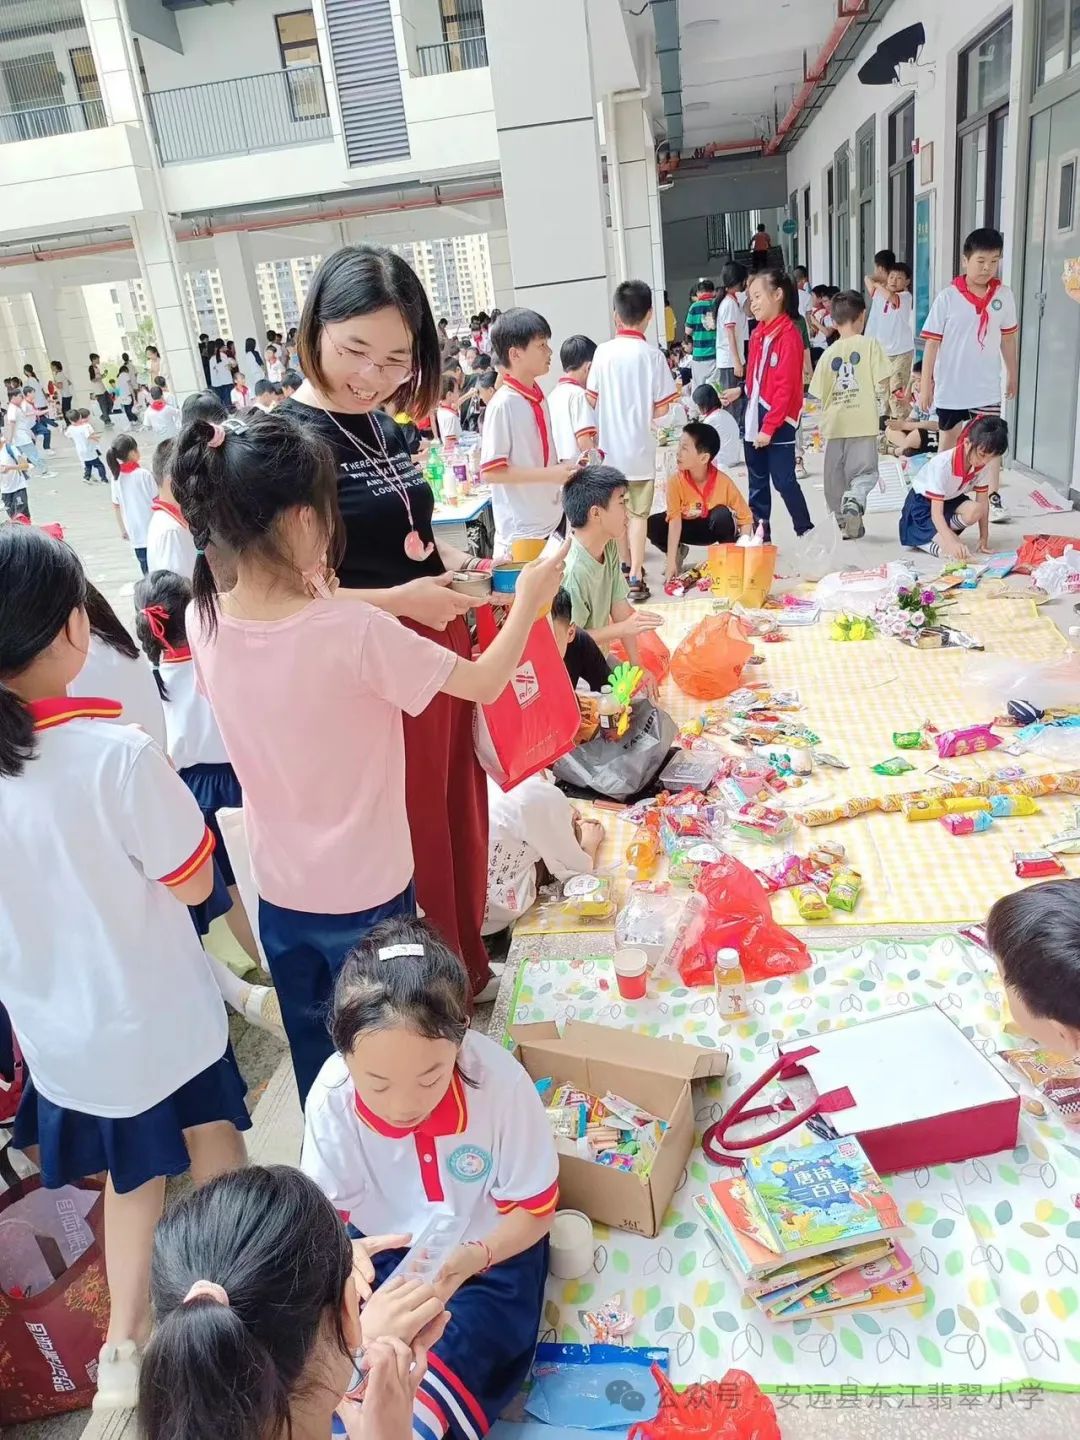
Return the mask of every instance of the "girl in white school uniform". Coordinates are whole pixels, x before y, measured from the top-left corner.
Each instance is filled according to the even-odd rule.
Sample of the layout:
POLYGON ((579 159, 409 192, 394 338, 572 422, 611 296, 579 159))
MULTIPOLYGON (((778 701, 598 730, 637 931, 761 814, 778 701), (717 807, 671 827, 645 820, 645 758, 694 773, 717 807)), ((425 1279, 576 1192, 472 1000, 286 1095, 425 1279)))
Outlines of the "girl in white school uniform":
MULTIPOLYGON (((565 550, 523 570, 509 618, 490 648, 475 663, 408 629, 352 591, 338 591, 325 557, 336 548, 337 477, 329 446, 284 410, 216 423, 195 419, 182 430, 173 461, 173 489, 200 553, 210 548, 236 565, 236 582, 227 594, 218 595, 205 553, 198 554, 194 574, 195 612, 188 616, 187 633, 200 685, 207 695, 242 788, 252 870, 260 898, 258 930, 280 1002, 301 1102, 331 1049, 324 1022, 335 976, 347 952, 379 920, 414 913, 413 852, 406 808, 402 712, 419 715, 440 692, 485 704, 499 695, 512 676, 536 614, 560 586, 565 550)), ((390 607, 410 587, 375 593, 390 607)))
POLYGON ((164 440, 156 448, 152 464, 158 494, 152 502, 147 538, 147 560, 148 574, 160 569, 172 571, 190 581, 193 577, 196 552, 189 528, 173 496, 170 476, 171 462, 175 446, 174 440, 164 440))
POLYGON ((542 1105, 527 1071, 499 1044, 469 1027, 469 985, 464 965, 423 921, 399 920, 379 925, 344 963, 335 989, 331 1029, 336 1052, 323 1066, 308 1098, 301 1168, 317 1182, 357 1234, 358 1259, 378 1285, 402 1259, 402 1248, 366 1252, 362 1236, 416 1238, 434 1215, 450 1215, 466 1224, 460 1242, 445 1258, 433 1285, 451 1313, 445 1333, 429 1349, 427 1374, 420 1380, 413 1420, 415 1440, 481 1440, 528 1374, 541 1317, 548 1260, 548 1235, 558 1202, 558 1157, 542 1105))
POLYGON ((148 1279, 153 1230, 162 1210, 165 1177, 192 1169, 197 1184, 245 1162, 239 1130, 249 1128, 242 1080, 230 1050, 225 1010, 184 906, 204 899, 212 886, 213 839, 191 794, 153 741, 136 727, 100 723, 120 713, 112 699, 70 699, 65 692, 80 670, 89 644, 85 575, 73 551, 36 529, 11 525, 0 530, 0 833, 20 864, 21 882, 0 889, 0 989, 31 1072, 13 1128, 17 1147, 39 1146, 43 1184, 52 1188, 105 1171, 105 1260, 112 1310, 99 1364, 96 1408, 123 1408, 134 1404, 140 1351, 151 1330, 148 1279))
POLYGON ((111 495, 122 538, 129 540, 142 573, 147 574, 146 546, 152 503, 158 491, 152 474, 142 464, 137 442, 129 433, 119 435, 106 453, 106 462, 112 477, 111 495))

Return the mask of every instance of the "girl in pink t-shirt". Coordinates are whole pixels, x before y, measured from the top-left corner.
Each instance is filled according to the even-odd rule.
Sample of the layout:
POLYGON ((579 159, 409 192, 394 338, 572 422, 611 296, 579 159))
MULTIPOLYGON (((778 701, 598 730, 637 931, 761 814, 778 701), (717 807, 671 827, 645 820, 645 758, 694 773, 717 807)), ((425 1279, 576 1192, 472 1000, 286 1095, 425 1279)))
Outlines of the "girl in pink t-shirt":
MULTIPOLYGON (((172 487, 198 551, 193 579, 194 609, 186 628, 199 682, 205 690, 243 793, 252 868, 260 898, 259 932, 278 993, 302 1102, 331 1048, 325 1020, 337 971, 349 950, 381 919, 414 914, 413 855, 406 809, 402 713, 419 714, 439 692, 487 704, 508 684, 537 613, 559 588, 565 551, 523 569, 508 620, 490 649, 474 663, 405 628, 389 613, 338 589, 327 563, 337 540, 337 480, 333 458, 324 443, 284 411, 216 424, 193 419, 176 442, 172 487), (236 562, 236 586, 219 596, 204 553, 211 546, 236 562)), ((385 592, 389 604, 408 586, 385 592)))

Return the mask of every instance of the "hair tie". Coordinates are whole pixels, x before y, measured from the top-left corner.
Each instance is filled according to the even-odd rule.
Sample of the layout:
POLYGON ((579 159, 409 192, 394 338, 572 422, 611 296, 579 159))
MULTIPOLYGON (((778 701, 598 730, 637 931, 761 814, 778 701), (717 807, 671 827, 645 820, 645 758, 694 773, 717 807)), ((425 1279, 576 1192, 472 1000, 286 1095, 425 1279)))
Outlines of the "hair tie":
POLYGON ((419 944, 397 944, 379 948, 377 953, 379 959, 385 961, 396 958, 405 957, 423 957, 425 953, 424 947, 419 944))
POLYGON ((209 448, 218 448, 223 445, 225 438, 225 428, 223 424, 211 422, 212 435, 207 443, 209 448))
POLYGON ((201 1278, 193 1283, 181 1303, 185 1305, 196 1299, 205 1297, 226 1308, 230 1308, 230 1299, 224 1287, 219 1284, 201 1278))
POLYGON ((141 613, 146 617, 152 635, 163 647, 167 647, 166 624, 170 615, 163 605, 153 604, 143 608, 141 613))

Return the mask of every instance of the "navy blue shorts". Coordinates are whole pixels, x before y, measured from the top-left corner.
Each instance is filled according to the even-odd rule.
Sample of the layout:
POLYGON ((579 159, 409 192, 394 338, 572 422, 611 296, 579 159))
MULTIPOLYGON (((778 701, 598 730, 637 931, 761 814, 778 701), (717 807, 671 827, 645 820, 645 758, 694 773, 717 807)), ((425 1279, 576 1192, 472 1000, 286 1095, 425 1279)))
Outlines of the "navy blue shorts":
POLYGON ((57 1105, 38 1094, 29 1075, 15 1121, 12 1143, 20 1150, 38 1144, 43 1185, 52 1189, 108 1170, 116 1193, 131 1192, 154 1177, 183 1175, 191 1164, 183 1132, 196 1126, 227 1120, 242 1132, 252 1126, 245 1103, 246 1087, 229 1044, 221 1059, 190 1079, 157 1105, 133 1117, 105 1118, 57 1105))

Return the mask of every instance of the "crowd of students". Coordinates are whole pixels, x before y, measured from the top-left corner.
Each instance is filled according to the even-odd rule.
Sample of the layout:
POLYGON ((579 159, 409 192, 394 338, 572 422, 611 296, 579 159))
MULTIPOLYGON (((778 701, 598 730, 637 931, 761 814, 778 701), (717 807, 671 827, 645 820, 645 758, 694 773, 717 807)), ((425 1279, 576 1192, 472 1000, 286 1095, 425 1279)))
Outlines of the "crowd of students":
MULTIPOLYGON (((567 337, 559 347, 563 376, 547 400, 538 383, 552 364, 551 327, 534 310, 509 309, 457 351, 457 373, 418 279, 400 256, 348 246, 319 267, 294 344, 303 377, 282 404, 258 405, 248 373, 265 362, 250 341, 240 375, 187 399, 145 466, 139 438, 120 434, 106 452, 118 520, 142 573, 132 619, 145 660, 68 547, 26 524, 0 526, 0 826, 28 876, 49 875, 47 904, 33 883, 0 894, 0 993, 29 1064, 14 1140, 36 1150, 47 1186, 107 1171, 105 1245, 112 1311, 98 1376, 101 1408, 140 1403, 147 1437, 266 1436, 286 1423, 325 1437, 336 1409, 354 1433, 478 1440, 525 1377, 541 1314, 550 1220, 558 1200, 557 1156, 532 1083, 509 1055, 468 1027, 471 1006, 491 982, 490 942, 534 901, 540 866, 559 878, 593 869, 602 836, 542 774, 507 796, 487 782, 474 748, 474 710, 506 688, 536 617, 546 607, 571 680, 599 688, 615 641, 631 658, 661 619, 644 609, 646 542, 663 551, 668 575, 683 567, 685 546, 767 532, 775 488, 800 535, 812 528, 794 457, 810 348, 821 350, 810 388, 822 403, 828 508, 856 534, 876 456, 879 402, 911 384, 895 313, 905 312, 904 268, 882 255, 869 302, 853 291, 822 297, 777 269, 725 267, 721 294, 703 283, 689 329, 714 335, 666 496, 655 504, 653 427, 679 399, 678 361, 647 341, 653 294, 643 281, 616 287, 612 338, 567 337), (448 588, 452 573, 489 567, 432 530, 433 500, 395 415, 429 416, 450 440, 468 370, 478 411, 482 470, 492 487, 497 550, 543 541, 492 644, 476 659, 466 614, 477 602, 448 588), (224 1003, 285 1032, 306 1122, 301 1171, 244 1169, 245 1090, 228 1041, 224 1003), (433 1284, 381 1285, 437 1207, 468 1223, 433 1284), (200 943, 219 915, 254 957, 256 930, 275 988, 243 986, 200 943), (258 907, 245 913, 217 815, 241 805, 258 907), (190 1168, 200 1190, 160 1224, 165 1178, 190 1168), (363 1416, 341 1400, 360 1346, 371 1371, 363 1416), (750 481, 746 498, 727 470, 741 450, 750 481)), ((920 471, 900 523, 903 542, 955 554, 966 524, 986 538, 988 482, 1005 444, 990 369, 1012 355, 1013 299, 995 280, 994 232, 976 232, 965 245, 966 274, 931 307, 919 392, 925 409, 937 394, 939 455, 920 471)), ((1025 893, 1000 902, 990 936, 1027 1019, 1080 1047, 1080 1014, 1039 968, 1073 971, 1059 937, 1080 938, 1074 882, 1038 911, 1025 893)), ((69 432, 89 481, 102 464, 90 413, 68 409, 69 432)))

